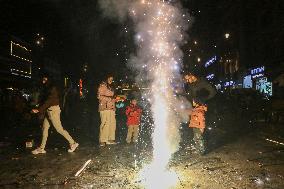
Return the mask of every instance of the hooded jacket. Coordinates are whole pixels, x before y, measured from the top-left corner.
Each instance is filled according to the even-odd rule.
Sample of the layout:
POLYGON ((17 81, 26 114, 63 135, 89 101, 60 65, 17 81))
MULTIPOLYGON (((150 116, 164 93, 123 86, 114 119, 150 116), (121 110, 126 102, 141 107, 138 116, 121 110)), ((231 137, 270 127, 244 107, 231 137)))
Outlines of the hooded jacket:
POLYGON ((196 82, 190 83, 186 83, 185 86, 186 95, 187 94, 189 99, 191 100, 195 98, 199 98, 205 101, 206 101, 212 98, 216 95, 216 91, 208 81, 207 81, 203 78, 198 78, 196 82))
POLYGON ((102 82, 99 87, 98 90, 97 97, 99 101, 99 111, 110 110, 115 110, 115 106, 114 91, 109 87, 108 87, 107 83, 103 82, 102 82))
POLYGON ((199 105, 201 106, 196 107, 191 110, 191 117, 189 127, 194 128, 204 129, 205 127, 205 113, 207 110, 207 106, 203 105, 199 105))
POLYGON ((128 126, 131 125, 138 125, 140 124, 140 120, 142 112, 141 108, 138 106, 137 105, 135 106, 131 104, 130 105, 126 107, 127 124, 128 126))

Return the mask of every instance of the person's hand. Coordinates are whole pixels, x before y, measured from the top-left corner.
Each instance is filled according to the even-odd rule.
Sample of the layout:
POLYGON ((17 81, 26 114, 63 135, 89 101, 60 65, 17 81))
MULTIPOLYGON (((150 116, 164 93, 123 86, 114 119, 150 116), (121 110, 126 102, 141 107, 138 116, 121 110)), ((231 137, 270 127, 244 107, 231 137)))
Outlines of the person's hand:
POLYGON ((200 128, 201 133, 203 134, 204 132, 204 128, 200 128))
POLYGON ((30 112, 37 114, 35 113, 39 113, 39 110, 37 109, 32 109, 32 111, 30 112))

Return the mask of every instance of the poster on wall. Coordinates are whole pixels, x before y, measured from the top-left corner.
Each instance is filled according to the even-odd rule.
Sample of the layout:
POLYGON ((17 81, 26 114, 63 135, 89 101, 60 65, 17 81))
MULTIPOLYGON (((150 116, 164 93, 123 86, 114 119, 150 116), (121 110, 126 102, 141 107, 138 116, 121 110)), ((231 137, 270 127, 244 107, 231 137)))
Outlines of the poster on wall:
POLYGON ((243 88, 252 88, 253 87, 253 83, 251 75, 248 75, 244 77, 243 82, 243 88))
POLYGON ((258 91, 266 96, 272 96, 272 82, 268 82, 267 77, 262 77, 264 78, 259 78, 256 82, 256 90, 258 90, 258 91))

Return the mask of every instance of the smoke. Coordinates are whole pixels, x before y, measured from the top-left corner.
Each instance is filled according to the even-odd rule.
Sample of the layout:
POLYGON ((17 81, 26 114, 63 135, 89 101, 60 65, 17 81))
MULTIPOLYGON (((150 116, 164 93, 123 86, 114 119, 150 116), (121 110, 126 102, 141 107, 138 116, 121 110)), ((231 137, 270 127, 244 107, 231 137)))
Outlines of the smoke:
POLYGON ((152 0, 100 0, 99 3, 104 15, 122 22, 129 18, 133 23, 135 31, 134 39, 137 47, 136 54, 130 56, 128 66, 138 72, 136 82, 143 86, 146 83, 151 92, 143 94, 144 98, 149 100, 154 121, 155 128, 152 136, 154 149, 154 161, 158 162, 163 168, 167 165, 172 153, 178 149, 180 140, 179 127, 181 121, 186 121, 189 116, 187 111, 192 105, 184 98, 177 95, 182 89, 182 79, 180 73, 182 66, 183 51, 179 48, 186 42, 186 31, 191 24, 192 20, 178 1, 152 0))
POLYGON ((133 0, 99 0, 98 2, 100 7, 103 12, 103 15, 109 18, 116 19, 117 19, 121 22, 125 20, 125 19, 128 15, 128 11, 129 5, 131 5, 133 2, 133 0))

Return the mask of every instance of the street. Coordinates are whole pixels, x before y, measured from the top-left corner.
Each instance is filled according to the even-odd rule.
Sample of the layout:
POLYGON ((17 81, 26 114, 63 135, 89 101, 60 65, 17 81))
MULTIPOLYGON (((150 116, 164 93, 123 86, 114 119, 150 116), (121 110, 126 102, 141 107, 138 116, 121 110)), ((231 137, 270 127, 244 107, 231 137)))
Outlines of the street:
MULTIPOLYGON (((47 146, 47 154, 38 155, 36 156, 31 154, 31 148, 25 148, 25 142, 26 136, 20 135, 16 137, 8 136, 2 138, 1 145, 1 159, 0 188, 103 188, 144 188, 137 177, 139 171, 143 166, 151 161, 151 145, 144 145, 150 141, 143 142, 140 140, 139 144, 134 145, 123 143, 100 148, 97 143, 97 134, 98 121, 96 116, 88 122, 85 116, 96 115, 95 112, 89 112, 86 108, 82 115, 78 114, 77 119, 71 119, 74 121, 65 122, 67 130, 77 139, 80 144, 79 149, 73 153, 67 153, 67 144, 61 136, 57 134, 55 130, 51 129, 50 135, 47 146), (76 178, 75 174, 89 158, 91 162, 83 172, 76 178)), ((223 129, 219 129, 211 130, 207 138, 208 153, 203 156, 198 155, 190 146, 190 142, 186 142, 188 136, 184 136, 180 149, 173 156, 169 165, 169 169, 177 173, 179 179, 175 188, 184 188, 188 189, 193 188, 210 189, 247 188, 268 188, 279 189, 284 188, 283 176, 284 162, 283 144, 276 144, 275 141, 283 141, 283 128, 279 125, 271 125, 264 123, 256 123, 253 129, 246 130, 243 124, 245 132, 227 131, 223 129)), ((40 136, 39 127, 32 137, 38 143, 40 136)))

